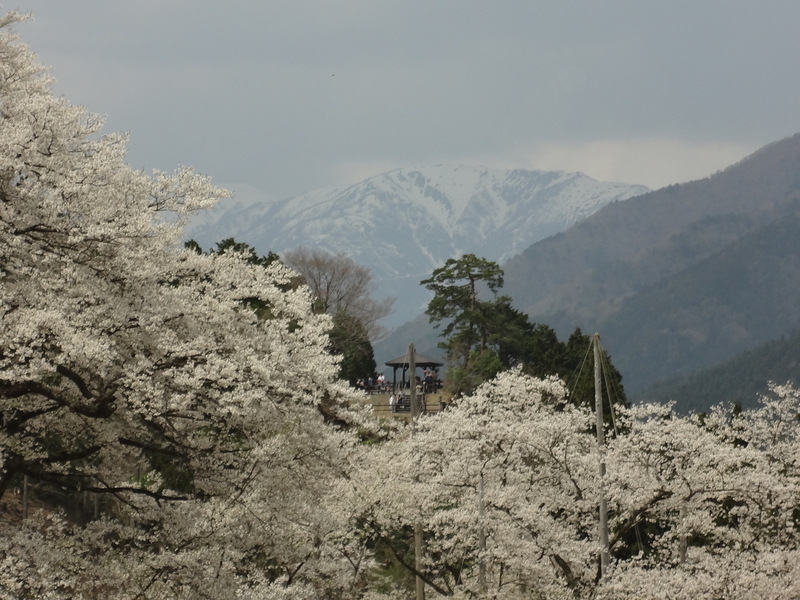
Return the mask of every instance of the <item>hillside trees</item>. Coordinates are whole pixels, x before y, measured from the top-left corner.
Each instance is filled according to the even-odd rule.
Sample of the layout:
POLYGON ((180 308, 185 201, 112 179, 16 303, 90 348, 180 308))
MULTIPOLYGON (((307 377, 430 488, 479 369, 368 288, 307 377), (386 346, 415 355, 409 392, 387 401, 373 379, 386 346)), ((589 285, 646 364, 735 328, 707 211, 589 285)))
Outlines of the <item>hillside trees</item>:
POLYGON ((374 340, 384 332, 378 321, 389 314, 395 299, 387 298, 378 301, 372 297, 375 288, 369 268, 357 264, 351 259, 343 254, 331 255, 323 250, 301 247, 284 253, 281 258, 285 264, 299 273, 318 301, 322 312, 332 315, 339 313, 345 313, 361 322, 368 332, 369 339, 374 340))
POLYGON ((356 263, 348 257, 341 254, 332 255, 320 249, 301 248, 283 253, 283 262, 299 273, 314 295, 316 309, 333 317, 333 327, 330 333, 330 347, 332 352, 342 357, 339 376, 354 385, 358 379, 366 380, 376 372, 376 364, 371 341, 380 337, 385 333, 378 321, 390 313, 394 299, 375 300, 371 295, 375 290, 370 270, 356 263))
MULTIPOLYGON (((458 259, 450 259, 429 278, 420 282, 435 294, 426 311, 430 322, 442 327, 440 347, 446 350, 451 367, 448 373, 451 390, 455 393, 469 393, 501 371, 521 366, 524 372, 541 378, 551 375, 558 375, 568 382, 572 399, 588 406, 594 406, 593 359, 589 350, 591 339, 577 328, 564 344, 559 341, 554 330, 547 325, 530 322, 527 315, 514 308, 510 297, 497 295, 504 283, 504 273, 496 263, 468 254, 458 259), (480 298, 482 286, 492 293, 492 299, 480 298)), ((611 363, 607 353, 602 353, 608 378, 603 382, 605 397, 623 405, 627 402, 621 382, 622 376, 611 363)))
POLYGON ((796 360, 800 352, 800 331, 771 341, 730 360, 690 375, 661 382, 637 394, 638 397, 653 402, 676 401, 676 411, 682 413, 707 411, 710 407, 723 401, 736 402, 746 408, 754 408, 758 397, 767 393, 769 381, 788 382, 795 386, 800 385, 800 363, 796 360))
POLYGON ((349 590, 361 575, 358 566, 343 567, 341 560, 352 541, 330 537, 339 519, 321 500, 346 472, 355 438, 326 424, 316 407, 322 402, 343 408, 350 392, 336 381, 337 361, 326 349, 331 317, 313 312, 308 288, 289 285, 296 275, 280 263, 252 264, 246 253, 231 251, 206 255, 179 249, 183 222, 191 210, 209 206, 224 192, 187 168, 148 176, 124 165, 125 136, 100 134, 102 120, 51 95, 51 79, 8 27, 21 18, 12 12, 0 21, 0 322, 0 496, 27 476, 37 491, 54 490, 73 503, 86 493, 97 497, 101 516, 86 523, 59 516, 53 505, 31 526, 5 523, 0 542, 1 598, 234 598, 238 591, 293 586, 323 595, 349 590), (268 308, 268 318, 258 317, 252 303, 268 308))

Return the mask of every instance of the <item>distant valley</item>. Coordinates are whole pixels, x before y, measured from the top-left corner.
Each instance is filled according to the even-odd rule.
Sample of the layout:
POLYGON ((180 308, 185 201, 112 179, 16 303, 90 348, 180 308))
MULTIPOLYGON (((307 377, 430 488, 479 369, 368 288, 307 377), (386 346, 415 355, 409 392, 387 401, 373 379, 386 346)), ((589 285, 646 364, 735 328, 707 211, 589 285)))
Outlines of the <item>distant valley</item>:
POLYGON ((709 407, 723 402, 740 405, 744 409, 756 408, 758 395, 769 394, 768 383, 800 385, 800 330, 789 335, 774 339, 723 362, 690 374, 660 381, 636 394, 640 400, 663 403, 674 402, 676 411, 680 413, 707 411, 709 407))

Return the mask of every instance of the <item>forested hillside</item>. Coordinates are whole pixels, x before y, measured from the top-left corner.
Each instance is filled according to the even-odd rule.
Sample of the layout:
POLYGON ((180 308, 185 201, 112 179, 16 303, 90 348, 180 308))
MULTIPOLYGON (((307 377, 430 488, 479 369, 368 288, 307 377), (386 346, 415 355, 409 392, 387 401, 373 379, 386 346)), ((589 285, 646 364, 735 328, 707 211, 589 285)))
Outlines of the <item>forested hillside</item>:
POLYGON ((620 364, 626 365, 626 382, 631 389, 639 389, 651 381, 696 370, 698 366, 716 364, 760 343, 776 338, 800 323, 800 305, 796 300, 800 284, 800 245, 797 234, 800 218, 792 214, 761 228, 733 243, 720 252, 650 286, 622 302, 617 312, 597 325, 620 364))
POLYGON ((625 378, 626 389, 634 393, 657 380, 683 374, 726 359, 773 338, 800 323, 800 313, 789 300, 800 292, 798 273, 800 246, 795 235, 800 192, 800 136, 796 135, 766 147, 733 166, 706 179, 669 187, 623 202, 614 203, 562 233, 537 243, 504 265, 509 296, 536 321, 550 324, 562 335, 579 325, 583 330, 600 332, 625 378))
POLYGON ((771 341, 722 363, 687 376, 662 381, 653 385, 638 394, 639 399, 646 402, 675 402, 675 410, 682 413, 707 411, 713 406, 720 403, 738 404, 745 409, 756 407, 759 396, 769 392, 769 383, 800 385, 800 331, 789 336, 771 341))

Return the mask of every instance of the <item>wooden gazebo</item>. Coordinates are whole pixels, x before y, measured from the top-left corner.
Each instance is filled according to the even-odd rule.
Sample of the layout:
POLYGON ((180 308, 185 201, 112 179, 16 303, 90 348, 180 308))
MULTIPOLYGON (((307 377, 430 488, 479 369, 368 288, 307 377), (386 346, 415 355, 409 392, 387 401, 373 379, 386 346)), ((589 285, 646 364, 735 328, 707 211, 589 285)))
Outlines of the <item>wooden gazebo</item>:
MULTIPOLYGON (((397 388, 396 374, 398 369, 402 369, 402 389, 406 388, 406 373, 409 368, 408 355, 405 355, 386 362, 385 365, 393 368, 393 389, 397 388)), ((418 353, 415 353, 415 368, 432 369, 440 367, 444 365, 444 363, 437 361, 418 353)), ((416 373, 410 374, 409 382, 415 381, 416 373)))

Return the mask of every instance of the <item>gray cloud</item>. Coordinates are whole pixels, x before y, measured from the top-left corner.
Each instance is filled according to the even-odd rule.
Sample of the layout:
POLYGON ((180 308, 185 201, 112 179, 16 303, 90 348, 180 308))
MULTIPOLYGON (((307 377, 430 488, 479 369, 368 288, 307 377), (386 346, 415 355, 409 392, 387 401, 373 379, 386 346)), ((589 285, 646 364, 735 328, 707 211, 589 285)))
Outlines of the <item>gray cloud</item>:
POLYGON ((705 164, 709 173, 725 165, 740 148, 742 153, 800 130, 800 84, 795 65, 800 43, 793 26, 800 21, 800 3, 719 0, 659 2, 562 0, 558 2, 450 0, 313 0, 232 2, 175 0, 105 1, 22 0, 18 8, 34 12, 35 21, 18 26, 22 36, 56 72, 58 93, 108 117, 107 129, 131 131, 129 159, 133 167, 169 169, 187 163, 223 182, 244 182, 280 198, 388 166, 483 160, 498 165, 535 167, 534 159, 552 168, 554 159, 564 160, 563 168, 650 185, 696 177, 705 164), (680 160, 681 147, 692 160, 680 160))

